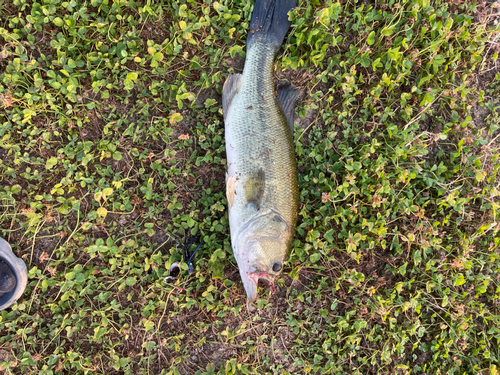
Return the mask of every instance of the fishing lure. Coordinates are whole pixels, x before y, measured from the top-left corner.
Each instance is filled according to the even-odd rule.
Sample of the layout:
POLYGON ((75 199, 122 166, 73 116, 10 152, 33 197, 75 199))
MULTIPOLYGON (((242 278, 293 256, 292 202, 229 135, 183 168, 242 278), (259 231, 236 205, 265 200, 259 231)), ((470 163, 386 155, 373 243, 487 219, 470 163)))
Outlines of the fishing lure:
MULTIPOLYGON (((196 248, 195 250, 191 252, 191 249, 195 241, 200 239, 200 231, 199 226, 196 233, 191 239, 187 233, 183 241, 182 241, 174 235, 172 233, 171 235, 177 243, 178 245, 182 247, 182 256, 183 260, 188 266, 188 275, 191 275, 195 269, 193 263, 196 254, 205 241, 204 238, 201 242, 196 248)), ((165 278, 164 282, 167 283, 168 280, 176 280, 178 277, 181 271, 180 263, 176 262, 171 265, 169 272, 169 276, 165 278)))

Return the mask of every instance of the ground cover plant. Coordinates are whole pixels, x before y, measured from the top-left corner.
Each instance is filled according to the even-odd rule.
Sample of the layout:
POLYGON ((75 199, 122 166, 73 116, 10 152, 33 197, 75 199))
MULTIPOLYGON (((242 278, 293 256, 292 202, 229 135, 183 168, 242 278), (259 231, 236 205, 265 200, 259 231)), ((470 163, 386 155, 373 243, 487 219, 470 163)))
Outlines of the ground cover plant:
POLYGON ((22 300, 0 314, 0 372, 7 374, 227 374, 278 373, 393 374, 497 374, 500 366, 500 221, 498 195, 500 92, 498 2, 457 0, 299 1, 289 34, 275 64, 277 81, 291 81, 305 90, 297 109, 295 132, 301 203, 296 237, 275 295, 261 289, 254 313, 249 310, 230 246, 225 194, 225 152, 221 97, 222 84, 229 73, 241 72, 252 4, 244 0, 149 1, 14 0, 0 3, 0 234, 28 264, 29 284, 22 300), (195 272, 188 277, 186 264, 179 279, 166 285, 163 281, 171 264, 182 259, 174 238, 194 235, 199 227, 205 238, 194 262, 195 272))

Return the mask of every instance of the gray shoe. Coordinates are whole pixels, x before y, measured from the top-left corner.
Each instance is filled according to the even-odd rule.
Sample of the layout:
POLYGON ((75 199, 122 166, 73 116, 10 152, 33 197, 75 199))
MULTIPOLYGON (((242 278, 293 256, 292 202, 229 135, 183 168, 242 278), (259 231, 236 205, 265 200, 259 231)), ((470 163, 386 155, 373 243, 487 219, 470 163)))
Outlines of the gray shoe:
POLYGON ((18 300, 25 290, 27 283, 27 269, 23 260, 15 256, 9 244, 0 237, 0 311, 6 309, 18 300))

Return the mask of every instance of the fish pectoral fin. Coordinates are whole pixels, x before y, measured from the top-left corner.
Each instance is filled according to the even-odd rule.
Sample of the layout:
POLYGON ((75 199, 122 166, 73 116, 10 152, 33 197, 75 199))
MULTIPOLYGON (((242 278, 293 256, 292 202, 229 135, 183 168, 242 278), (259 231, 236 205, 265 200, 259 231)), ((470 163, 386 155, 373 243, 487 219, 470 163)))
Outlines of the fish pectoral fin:
POLYGON ((288 123, 293 135, 294 127, 294 110, 296 101, 302 92, 302 90, 293 85, 289 83, 283 83, 278 86, 278 99, 282 107, 286 117, 288 123))
POLYGON ((259 210, 264 195, 265 187, 265 174, 264 170, 260 169, 253 173, 253 174, 246 178, 244 187, 247 204, 252 204, 256 210, 259 210))
POLYGON ((223 102, 223 109, 224 119, 226 118, 229 107, 231 103, 241 84, 243 75, 239 74, 230 74, 226 80, 223 86, 222 98, 223 102))
POLYGON ((226 195, 228 202, 228 203, 231 208, 234 202, 234 197, 236 193, 236 187, 237 181, 234 175, 232 175, 228 178, 226 174, 226 195))

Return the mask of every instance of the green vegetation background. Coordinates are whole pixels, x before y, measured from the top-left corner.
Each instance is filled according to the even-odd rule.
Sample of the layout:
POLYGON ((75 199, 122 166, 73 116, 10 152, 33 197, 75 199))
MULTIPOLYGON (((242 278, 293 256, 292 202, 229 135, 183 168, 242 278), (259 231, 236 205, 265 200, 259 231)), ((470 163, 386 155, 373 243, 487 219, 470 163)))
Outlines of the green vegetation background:
POLYGON ((455 0, 301 1, 292 15, 292 28, 275 65, 277 80, 288 80, 305 89, 296 112, 295 136, 300 179, 300 214, 295 240, 276 294, 261 289, 256 312, 249 312, 229 242, 224 179, 225 159, 221 88, 228 74, 241 71, 252 5, 245 0, 193 1, 148 0, 34 1, 0 1, 0 232, 29 266, 29 285, 21 301, 0 314, 0 372, 7 374, 245 374, 249 373, 416 374, 497 374, 500 358, 500 274, 498 180, 500 90, 498 22, 500 3, 455 0), (181 259, 170 233, 180 237, 194 234, 197 226, 208 236, 196 259, 196 272, 188 280, 186 266, 175 286, 162 283, 170 264, 181 259))

